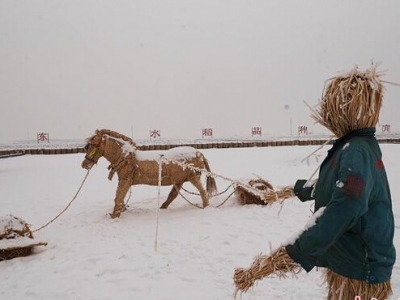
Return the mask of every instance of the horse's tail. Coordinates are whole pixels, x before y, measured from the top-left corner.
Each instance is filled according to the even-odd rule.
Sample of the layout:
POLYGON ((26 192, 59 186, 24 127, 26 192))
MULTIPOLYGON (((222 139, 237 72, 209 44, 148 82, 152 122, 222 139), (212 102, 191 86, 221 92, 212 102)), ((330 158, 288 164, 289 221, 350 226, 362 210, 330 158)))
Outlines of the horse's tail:
MULTIPOLYGON (((205 176, 207 177, 206 184, 206 190, 209 196, 213 195, 213 194, 217 193, 217 187, 215 179, 212 175, 208 174, 205 176)), ((210 173, 211 171, 208 161, 204 156, 202 153, 203 160, 205 167, 206 170, 210 173)))

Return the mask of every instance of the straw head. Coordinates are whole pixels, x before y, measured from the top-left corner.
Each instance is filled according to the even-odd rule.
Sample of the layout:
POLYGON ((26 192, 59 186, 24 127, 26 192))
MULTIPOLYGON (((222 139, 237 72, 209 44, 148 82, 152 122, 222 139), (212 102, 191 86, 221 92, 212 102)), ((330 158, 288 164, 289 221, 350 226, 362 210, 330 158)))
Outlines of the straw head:
POLYGON ((378 65, 375 65, 364 71, 360 71, 357 66, 349 72, 339 75, 328 80, 324 89, 322 98, 316 109, 312 112, 312 118, 322 125, 327 128, 338 137, 340 137, 354 130, 364 128, 375 127, 379 120, 379 115, 382 103, 384 88, 380 78, 384 73, 377 72, 378 65))

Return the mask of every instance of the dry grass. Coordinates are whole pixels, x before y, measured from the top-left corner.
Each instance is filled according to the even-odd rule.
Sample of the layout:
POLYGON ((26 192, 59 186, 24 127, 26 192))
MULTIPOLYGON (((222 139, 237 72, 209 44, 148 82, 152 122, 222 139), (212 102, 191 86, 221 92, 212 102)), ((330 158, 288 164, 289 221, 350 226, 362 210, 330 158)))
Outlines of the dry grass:
POLYGON ((272 185, 267 181, 261 178, 257 178, 259 179, 254 179, 250 180, 246 186, 237 184, 235 187, 235 193, 239 203, 242 205, 250 204, 265 205, 269 204, 264 199, 264 192, 273 191, 272 185))
POLYGON ((337 76, 328 80, 324 90, 322 99, 316 109, 312 109, 312 118, 318 123, 326 127, 338 137, 342 136, 353 130, 370 127, 375 127, 379 120, 379 115, 382 104, 384 89, 381 79, 382 73, 377 72, 377 65, 376 65, 364 71, 359 71, 358 67, 354 68, 348 73, 337 76))
POLYGON ((28 224, 25 221, 18 217, 11 215, 7 215, 1 219, 0 237, 0 241, 2 239, 7 239, 17 237, 27 237, 32 238, 33 236, 28 224))
POLYGON ((14 258, 19 257, 23 257, 28 256, 32 254, 33 246, 28 246, 30 247, 24 247, 9 249, 0 249, 0 261, 13 259, 14 258))
POLYGON ((45 246, 48 244, 43 242, 38 242, 40 243, 33 243, 29 245, 22 247, 17 247, 2 249, 0 249, 0 261, 14 259, 12 258, 23 257, 28 256, 32 254, 35 246, 45 246))
POLYGON ((268 191, 264 194, 264 200, 268 203, 273 203, 278 201, 282 203, 285 200, 295 196, 293 189, 293 186, 285 186, 287 187, 282 187, 282 188, 278 190, 274 190, 268 191))
POLYGON ((281 247, 270 255, 260 255, 256 257, 253 263, 249 269, 245 269, 241 268, 235 269, 234 276, 234 281, 236 288, 235 296, 239 292, 247 292, 254 284, 258 280, 269 277, 274 276, 281 278, 286 278, 288 273, 294 274, 298 274, 301 270, 301 266, 297 263, 293 261, 287 253, 284 247, 281 247))

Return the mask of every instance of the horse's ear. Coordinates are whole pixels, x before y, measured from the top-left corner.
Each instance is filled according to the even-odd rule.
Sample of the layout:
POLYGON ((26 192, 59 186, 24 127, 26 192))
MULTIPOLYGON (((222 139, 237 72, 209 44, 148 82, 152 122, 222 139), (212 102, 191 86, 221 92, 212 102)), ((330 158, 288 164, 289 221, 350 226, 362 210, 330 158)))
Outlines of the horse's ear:
POLYGON ((100 131, 97 129, 95 131, 96 136, 97 135, 98 135, 100 131))

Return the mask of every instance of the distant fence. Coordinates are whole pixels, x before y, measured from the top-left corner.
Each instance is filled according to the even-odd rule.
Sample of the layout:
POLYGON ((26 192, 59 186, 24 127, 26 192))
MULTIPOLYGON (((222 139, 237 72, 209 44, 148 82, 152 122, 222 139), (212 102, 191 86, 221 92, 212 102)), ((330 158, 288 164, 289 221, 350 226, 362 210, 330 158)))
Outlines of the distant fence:
MULTIPOLYGON (((217 142, 210 141, 198 143, 186 143, 172 144, 174 143, 139 145, 136 147, 140 150, 166 150, 180 146, 190 146, 199 149, 213 149, 236 148, 261 147, 292 146, 298 146, 321 145, 326 143, 326 139, 295 139, 291 140, 258 140, 254 141, 250 140, 240 141, 215 141, 217 142)), ((6 149, 0 149, 0 157, 10 157, 24 154, 39 155, 47 155, 68 154, 85 153, 83 147, 79 147, 71 148, 72 147, 64 148, 60 147, 54 148, 47 146, 46 148, 6 149)), ((400 144, 400 138, 378 138, 379 143, 386 144, 400 144)), ((331 140, 329 144, 334 143, 331 140)))

